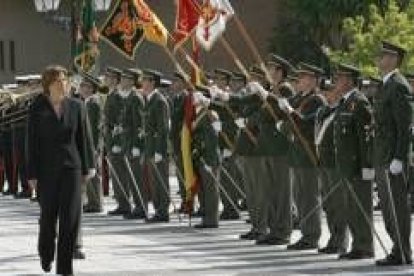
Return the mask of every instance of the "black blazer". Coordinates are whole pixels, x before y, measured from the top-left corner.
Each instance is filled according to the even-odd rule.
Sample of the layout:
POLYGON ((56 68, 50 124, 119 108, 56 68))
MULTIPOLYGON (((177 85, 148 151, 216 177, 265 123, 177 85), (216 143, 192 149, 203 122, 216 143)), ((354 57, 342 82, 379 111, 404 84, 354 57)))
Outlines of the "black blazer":
POLYGON ((28 175, 29 179, 44 179, 51 175, 56 175, 60 173, 63 168, 81 169, 83 175, 87 175, 88 167, 86 161, 86 150, 85 113, 83 103, 77 99, 67 98, 63 99, 63 106, 62 115, 59 120, 51 104, 45 95, 39 95, 32 104, 29 112, 28 139, 28 175))

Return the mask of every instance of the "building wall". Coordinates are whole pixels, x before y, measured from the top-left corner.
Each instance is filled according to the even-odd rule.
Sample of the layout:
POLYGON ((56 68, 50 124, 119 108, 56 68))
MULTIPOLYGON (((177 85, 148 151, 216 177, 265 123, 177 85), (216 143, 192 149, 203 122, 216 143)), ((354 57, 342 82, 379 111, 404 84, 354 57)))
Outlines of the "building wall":
MULTIPOLYGON (((33 0, 0 0, 0 84, 12 82, 15 74, 38 73, 48 64, 55 63, 67 65, 70 59, 70 31, 48 21, 45 15, 36 12, 33 0), (15 46, 15 71, 11 66, 12 55, 10 49, 13 42, 15 46), (3 44, 3 51, 1 51, 1 44, 3 44)), ((237 13, 247 28, 262 55, 266 54, 268 46, 268 40, 274 27, 276 20, 278 0, 233 0, 232 3, 237 13)), ((144 42, 138 50, 135 61, 129 61, 108 46, 104 41, 100 43, 101 54, 100 65, 102 69, 109 64, 123 68, 127 67, 154 68, 164 71, 172 71, 173 67, 168 57, 159 46, 144 42)), ((254 61, 253 56, 245 44, 238 31, 234 22, 230 22, 225 36, 239 56, 247 65, 254 61)), ((219 43, 210 52, 202 54, 202 61, 205 68, 223 67, 234 69, 233 63, 219 43)), ((169 29, 173 29, 175 13, 174 0, 147 0, 147 2, 154 10, 169 29)), ((62 4, 58 12, 60 14, 69 15, 69 0, 61 0, 62 4)), ((107 15, 106 13, 98 13, 99 25, 107 15)))

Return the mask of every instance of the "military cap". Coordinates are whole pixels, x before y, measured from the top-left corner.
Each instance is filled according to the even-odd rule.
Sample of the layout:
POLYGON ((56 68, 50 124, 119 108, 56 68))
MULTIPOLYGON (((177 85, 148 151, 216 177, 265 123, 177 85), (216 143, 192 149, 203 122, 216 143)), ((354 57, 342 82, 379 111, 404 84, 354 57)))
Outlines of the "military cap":
POLYGON ((360 69, 353 65, 341 63, 339 64, 337 64, 335 70, 335 74, 342 75, 348 75, 355 79, 356 79, 360 77, 361 73, 360 69))
POLYGON ((171 80, 164 78, 163 77, 160 81, 160 87, 165 88, 167 88, 171 86, 172 82, 171 80))
POLYGON ((173 74, 173 79, 175 80, 179 80, 186 81, 186 76, 182 73, 178 71, 175 71, 173 74))
POLYGON ((298 77, 295 75, 288 75, 286 79, 288 80, 286 81, 293 82, 294 82, 298 80, 298 77))
POLYGON ((287 72, 289 72, 292 70, 293 66, 287 60, 282 57, 275 54, 270 54, 268 57, 267 64, 271 64, 281 68, 287 72))
POLYGON ((84 74, 83 77, 82 82, 85 82, 90 84, 94 86, 95 87, 99 87, 101 84, 99 79, 89 74, 84 74))
POLYGON ((405 76, 407 80, 412 81, 414 81, 414 73, 407 73, 403 75, 405 76))
POLYGON ((230 81, 232 77, 232 73, 229 71, 224 69, 218 68, 214 70, 214 77, 217 78, 221 77, 227 79, 225 80, 230 81))
POLYGON ((264 78, 266 77, 266 74, 264 70, 258 66, 257 65, 253 65, 253 66, 249 68, 249 72, 252 76, 253 75, 264 78))
POLYGON ((247 76, 244 74, 240 72, 233 72, 235 71, 231 72, 232 74, 232 80, 239 81, 247 82, 247 76))
POLYGON ((300 62, 297 69, 295 70, 296 74, 302 74, 300 73, 310 74, 314 75, 318 77, 322 75, 324 73, 323 69, 320 68, 314 65, 308 64, 310 63, 300 62))
POLYGON ((141 70, 136 68, 131 68, 124 70, 123 75, 125 77, 127 77, 132 78, 136 80, 142 77, 143 74, 141 70))
POLYGON ((381 52, 384 53, 396 55, 400 57, 400 58, 404 58, 405 55, 407 51, 403 48, 395 44, 391 43, 387 41, 382 41, 381 44, 381 52))
POLYGON ((161 72, 151 69, 147 69, 143 70, 143 78, 145 79, 149 79, 154 81, 158 86, 160 85, 162 76, 163 76, 161 72))
POLYGON ((117 75, 119 78, 122 74, 122 71, 120 69, 113 67, 107 67, 106 69, 106 73, 117 75))

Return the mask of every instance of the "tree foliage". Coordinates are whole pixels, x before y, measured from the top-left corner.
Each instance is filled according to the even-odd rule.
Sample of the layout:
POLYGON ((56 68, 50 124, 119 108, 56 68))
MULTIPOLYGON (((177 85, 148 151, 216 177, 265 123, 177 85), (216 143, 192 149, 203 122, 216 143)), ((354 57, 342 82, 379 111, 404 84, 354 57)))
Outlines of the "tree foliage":
POLYGON ((383 13, 377 5, 370 5, 368 15, 364 17, 360 16, 346 18, 343 22, 344 33, 350 38, 349 46, 345 49, 332 50, 329 54, 334 61, 352 63, 360 67, 366 75, 377 75, 378 73, 375 63, 381 41, 384 40, 398 44, 408 50, 408 54, 403 67, 405 71, 414 70, 414 3, 407 3, 404 9, 400 8, 400 3, 395 0, 389 0, 386 9, 383 13))

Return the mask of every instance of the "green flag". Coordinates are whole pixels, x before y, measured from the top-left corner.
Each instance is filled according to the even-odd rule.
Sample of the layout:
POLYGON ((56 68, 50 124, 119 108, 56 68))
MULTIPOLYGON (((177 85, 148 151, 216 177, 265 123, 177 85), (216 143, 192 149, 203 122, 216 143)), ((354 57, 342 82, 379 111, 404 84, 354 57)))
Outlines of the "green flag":
POLYGON ((94 4, 94 0, 82 0, 82 7, 81 20, 77 26, 76 43, 76 51, 74 60, 74 64, 76 68, 79 72, 90 73, 95 70, 96 61, 99 55, 98 43, 99 41, 99 34, 96 25, 96 13, 94 4))

